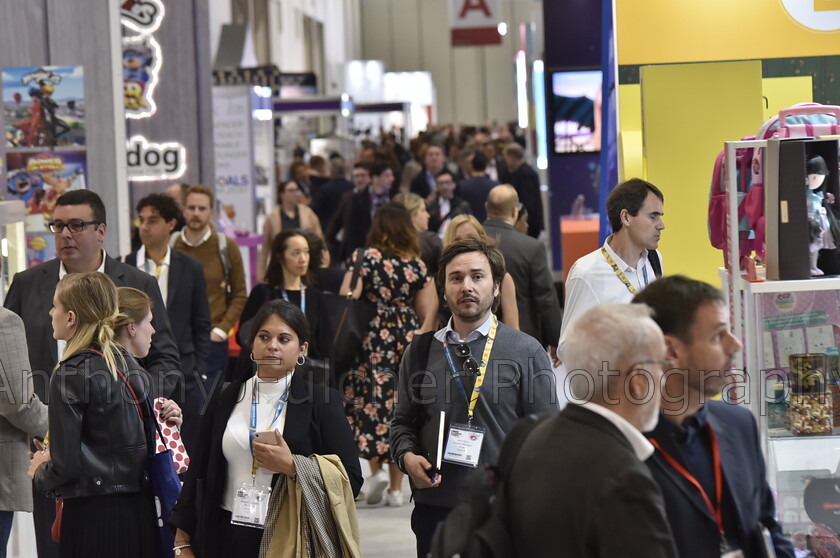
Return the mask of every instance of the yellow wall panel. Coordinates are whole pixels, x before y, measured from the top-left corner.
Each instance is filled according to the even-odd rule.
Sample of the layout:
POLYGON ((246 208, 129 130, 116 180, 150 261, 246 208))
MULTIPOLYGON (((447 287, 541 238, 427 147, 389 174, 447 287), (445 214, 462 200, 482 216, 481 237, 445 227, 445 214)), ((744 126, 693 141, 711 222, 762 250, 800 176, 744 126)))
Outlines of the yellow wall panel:
POLYGON ((837 0, 707 0, 700 2, 665 0, 615 0, 618 64, 627 65, 703 61, 738 60, 806 56, 823 56, 840 54, 840 4, 837 0))
POLYGON ((813 94, 812 75, 803 76, 772 78, 763 78, 763 93, 766 100, 764 107, 764 119, 766 120, 773 116, 778 115, 779 111, 799 103, 812 102, 813 94))
POLYGON ((722 252, 712 247, 708 239, 707 226, 708 195, 715 157, 723 147, 723 142, 755 133, 763 122, 761 64, 757 61, 648 66, 641 68, 642 127, 646 178, 662 190, 665 197, 664 220, 666 227, 660 244, 665 272, 671 274, 680 273, 715 284, 720 283, 716 270, 723 263, 722 252), (726 92, 725 101, 720 94, 726 92))

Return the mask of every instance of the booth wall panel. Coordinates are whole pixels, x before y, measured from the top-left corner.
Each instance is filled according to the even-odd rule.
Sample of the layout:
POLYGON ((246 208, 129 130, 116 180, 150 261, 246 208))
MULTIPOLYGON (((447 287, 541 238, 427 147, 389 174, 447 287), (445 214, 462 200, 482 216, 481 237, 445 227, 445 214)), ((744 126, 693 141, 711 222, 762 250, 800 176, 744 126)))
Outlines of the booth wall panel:
POLYGON ((723 264, 722 252, 710 246, 707 230, 707 212, 710 183, 716 155, 723 147, 724 142, 755 134, 762 121, 762 92, 761 63, 757 61, 648 66, 641 68, 641 92, 644 153, 647 179, 661 189, 665 198, 663 221, 666 226, 659 247, 664 256, 663 267, 667 274, 683 274, 715 284, 719 283, 716 269, 723 264), (719 92, 726 90, 726 103, 720 102, 719 92))

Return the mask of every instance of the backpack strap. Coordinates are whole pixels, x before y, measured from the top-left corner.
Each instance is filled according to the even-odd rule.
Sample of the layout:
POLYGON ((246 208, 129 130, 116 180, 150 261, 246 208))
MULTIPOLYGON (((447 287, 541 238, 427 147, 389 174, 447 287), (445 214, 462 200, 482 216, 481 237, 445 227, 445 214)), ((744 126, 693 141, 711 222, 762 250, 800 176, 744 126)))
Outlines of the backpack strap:
POLYGON ((661 264, 658 253, 655 249, 648 249, 648 260, 653 268, 656 279, 662 277, 662 271, 661 264))
POLYGON ((363 264, 362 260, 363 258, 364 248, 359 248, 354 251, 355 257, 355 261, 352 274, 349 289, 352 294, 355 290, 360 276, 360 272, 363 264))

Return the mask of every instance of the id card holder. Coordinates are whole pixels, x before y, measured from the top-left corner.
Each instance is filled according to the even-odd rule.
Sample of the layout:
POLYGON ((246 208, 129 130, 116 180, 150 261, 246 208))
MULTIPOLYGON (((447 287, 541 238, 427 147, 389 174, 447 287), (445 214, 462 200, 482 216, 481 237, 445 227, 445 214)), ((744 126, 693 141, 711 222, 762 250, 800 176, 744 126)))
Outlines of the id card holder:
POLYGON ((461 424, 451 423, 445 449, 443 456, 443 461, 459 465, 476 468, 478 464, 484 436, 486 432, 484 428, 461 424))
POLYGON ((725 539, 721 541, 720 552, 721 558, 746 558, 742 550, 738 548, 729 545, 729 543, 725 539))
POLYGON ((231 518, 231 523, 237 525, 248 527, 263 529, 264 527, 271 491, 270 487, 263 486, 246 483, 244 483, 236 490, 231 518))

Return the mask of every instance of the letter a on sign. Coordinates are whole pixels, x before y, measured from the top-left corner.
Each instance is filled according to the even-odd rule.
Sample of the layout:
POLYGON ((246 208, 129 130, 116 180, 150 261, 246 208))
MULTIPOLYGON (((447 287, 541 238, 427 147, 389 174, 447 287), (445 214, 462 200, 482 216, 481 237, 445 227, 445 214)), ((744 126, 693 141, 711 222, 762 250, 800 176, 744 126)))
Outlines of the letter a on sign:
POLYGON ((501 20, 501 14, 500 0, 449 0, 452 41, 452 46, 498 45, 502 43, 502 39, 498 32, 498 25, 501 20))

